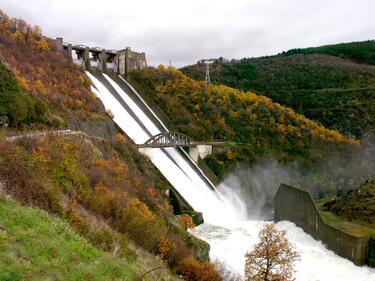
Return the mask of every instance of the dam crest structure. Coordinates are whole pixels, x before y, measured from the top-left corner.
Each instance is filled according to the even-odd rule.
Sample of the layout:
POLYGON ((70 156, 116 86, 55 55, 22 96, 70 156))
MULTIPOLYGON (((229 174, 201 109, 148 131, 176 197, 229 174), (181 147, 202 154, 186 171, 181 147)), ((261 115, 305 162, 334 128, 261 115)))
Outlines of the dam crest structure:
POLYGON ((54 40, 54 43, 57 50, 64 54, 72 62, 81 66, 88 71, 96 69, 104 73, 111 73, 128 76, 131 71, 147 68, 146 54, 143 52, 135 52, 130 47, 120 50, 109 50, 99 47, 91 47, 83 45, 73 45, 70 43, 64 42, 63 38, 59 37, 54 40))

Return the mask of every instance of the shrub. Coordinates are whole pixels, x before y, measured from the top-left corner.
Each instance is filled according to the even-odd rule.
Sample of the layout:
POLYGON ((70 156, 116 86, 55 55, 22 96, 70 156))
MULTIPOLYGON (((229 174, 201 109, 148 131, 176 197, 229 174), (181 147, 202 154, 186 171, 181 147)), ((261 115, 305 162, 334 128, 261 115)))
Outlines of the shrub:
POLYGON ((20 92, 18 85, 14 76, 10 71, 6 69, 4 65, 0 63, 0 118, 2 119, 6 118, 7 121, 1 123, 8 123, 2 125, 7 125, 15 128, 19 128, 36 123, 47 123, 47 108, 43 102, 37 98, 28 96, 20 92))
POLYGON ((159 240, 163 233, 165 233, 165 226, 163 221, 150 211, 146 204, 145 204, 136 198, 130 201, 128 205, 124 210, 124 215, 121 227, 122 230, 129 234, 130 239, 131 238, 141 246, 149 250, 156 250, 159 240))
POLYGON ((52 212, 62 214, 61 199, 56 191, 48 182, 36 177, 35 178, 35 173, 32 160, 23 149, 19 148, 12 144, 4 142, 0 142, 0 175, 5 186, 5 191, 11 194, 21 202, 25 204, 33 204, 52 212))
POLYGON ((208 262, 200 262, 195 259, 190 257, 190 258, 185 259, 179 264, 177 268, 177 272, 184 277, 184 279, 188 280, 189 281, 215 281, 222 280, 219 274, 216 270, 213 264, 208 262))
POLYGON ((167 237, 168 237, 169 245, 167 256, 166 255, 165 259, 170 267, 174 268, 179 265, 182 261, 192 256, 193 253, 191 247, 189 247, 185 241, 180 238, 182 237, 174 233, 168 232, 167 237))
POLYGON ((186 214, 183 214, 179 216, 178 219, 181 224, 184 228, 186 231, 189 228, 194 228, 195 226, 195 224, 193 222, 192 217, 186 214))
POLYGON ((167 239, 169 238, 161 237, 158 244, 158 253, 161 259, 166 260, 168 258, 168 254, 172 245, 171 246, 171 242, 167 239))

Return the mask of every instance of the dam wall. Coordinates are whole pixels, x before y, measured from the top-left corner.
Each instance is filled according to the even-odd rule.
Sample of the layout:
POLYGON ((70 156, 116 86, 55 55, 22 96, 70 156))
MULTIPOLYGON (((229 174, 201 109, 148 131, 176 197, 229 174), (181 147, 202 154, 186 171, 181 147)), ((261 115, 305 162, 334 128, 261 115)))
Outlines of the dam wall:
POLYGON ((309 193, 299 189, 282 184, 276 194, 275 199, 275 205, 274 218, 275 222, 286 220, 294 223, 316 239, 322 241, 325 246, 340 256, 348 259, 357 265, 369 265, 373 262, 371 257, 375 257, 375 244, 372 239, 365 237, 357 237, 344 232, 329 225, 324 222, 319 213, 309 193))
POLYGON ((55 49, 65 55, 65 57, 76 64, 81 65, 84 69, 89 71, 95 69, 97 69, 104 73, 116 73, 122 75, 128 76, 131 71, 147 68, 146 54, 143 52, 139 52, 133 51, 130 47, 120 50, 110 50, 99 47, 91 47, 83 45, 74 45, 64 42, 63 38, 56 38, 53 42, 55 49))

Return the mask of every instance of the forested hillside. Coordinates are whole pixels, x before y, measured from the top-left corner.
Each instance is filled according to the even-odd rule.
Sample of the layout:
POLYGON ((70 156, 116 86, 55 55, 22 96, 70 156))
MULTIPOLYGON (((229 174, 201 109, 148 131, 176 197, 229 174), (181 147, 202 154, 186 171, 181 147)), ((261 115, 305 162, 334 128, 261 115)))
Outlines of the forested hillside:
MULTIPOLYGON (((269 97, 274 101, 286 106, 293 108, 296 112, 316 121, 328 128, 335 129, 346 135, 360 138, 365 134, 373 129, 375 125, 374 109, 373 105, 375 88, 375 66, 357 63, 371 63, 371 59, 356 59, 356 55, 365 58, 373 58, 374 41, 360 43, 345 44, 316 48, 295 50, 271 57, 243 59, 229 62, 217 62, 212 65, 211 78, 213 83, 226 85, 246 91, 251 90, 258 94, 269 97), (341 51, 347 55, 341 55, 341 51)), ((203 80, 205 71, 203 64, 198 64, 181 68, 182 72, 198 80, 203 80)))
MULTIPOLYGON (((81 252, 74 256, 74 263, 79 265, 88 280, 115 280, 119 276, 126 278, 155 280, 160 277, 165 279, 178 278, 176 273, 183 276, 197 276, 195 280, 221 280, 214 267, 208 260, 209 245, 187 233, 187 227, 194 227, 191 215, 181 214, 176 217, 166 191, 172 188, 149 160, 140 154, 134 144, 118 130, 100 102, 90 90, 90 84, 83 71, 71 63, 61 54, 55 50, 51 40, 44 37, 38 27, 31 27, 21 20, 11 19, 1 12, 0 17, 0 168, 0 210, 5 210, 11 217, 22 211, 18 206, 13 211, 5 197, 10 197, 22 204, 45 210, 50 214, 66 220, 74 230, 84 237, 90 244, 80 241, 81 252), (80 129, 93 138, 83 138, 71 136, 22 139, 12 142, 6 140, 6 136, 42 129, 47 130, 57 128, 80 129), (114 272, 102 270, 105 259, 111 269, 126 262, 131 265, 133 272, 129 272, 125 267, 114 272), (98 267, 94 268, 88 263, 95 255, 98 259, 98 267), (110 260, 109 255, 120 258, 117 262, 110 260), (145 277, 140 277, 152 269, 145 277)), ((33 258, 32 248, 34 244, 23 245, 19 256, 14 257, 14 267, 9 266, 14 250, 9 244, 0 242, 0 278, 14 278, 4 280, 24 280, 36 276, 37 272, 47 270, 48 263, 40 264, 39 260, 50 259, 55 255, 65 255, 65 249, 45 249, 35 261, 29 271, 19 271, 19 264, 33 258), (3 276, 3 267, 7 269, 3 276)), ((0 215, 0 236, 9 240, 14 228, 23 227, 22 222, 14 221, 14 225, 0 215), (5 234, 1 227, 7 229, 5 234)), ((66 260, 60 259, 60 266, 53 267, 45 273, 74 281, 66 271, 66 260)), ((38 244, 46 248, 51 241, 45 241, 42 235, 47 235, 52 239, 61 234, 53 226, 48 233, 35 232, 41 239, 38 244)), ((35 211, 35 221, 40 222, 38 211, 35 211)))
POLYGON ((329 45, 318 47, 314 47, 302 49, 292 49, 286 52, 281 53, 282 56, 287 56, 297 54, 325 54, 349 59, 362 64, 366 64, 375 65, 375 40, 367 40, 369 41, 347 43, 343 43, 339 44, 329 45))
POLYGON ((203 82, 197 82, 175 69, 160 67, 156 69, 151 68, 132 73, 132 82, 150 99, 163 109, 174 123, 176 130, 189 135, 196 140, 227 140, 248 144, 243 146, 233 147, 226 152, 208 157, 204 160, 220 178, 238 163, 246 163, 250 165, 261 158, 267 156, 277 157, 280 161, 291 162, 298 159, 303 161, 308 167, 325 158, 327 154, 333 152, 342 153, 347 150, 357 149, 358 142, 349 139, 335 131, 329 130, 323 127, 290 109, 273 102, 269 98, 249 92, 246 93, 235 89, 220 85, 205 86, 203 82))

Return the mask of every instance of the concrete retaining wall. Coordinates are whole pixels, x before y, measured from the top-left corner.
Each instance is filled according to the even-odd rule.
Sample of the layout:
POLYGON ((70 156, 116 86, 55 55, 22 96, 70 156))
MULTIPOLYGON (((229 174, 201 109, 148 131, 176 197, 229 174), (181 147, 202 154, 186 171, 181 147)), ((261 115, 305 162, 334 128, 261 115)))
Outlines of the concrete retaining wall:
POLYGON ((370 238, 363 238, 352 236, 324 223, 310 195, 305 191, 285 185, 281 185, 275 197, 275 207, 274 218, 275 222, 285 220, 293 222, 316 239, 321 241, 325 244, 327 248, 339 255, 350 260, 357 265, 363 265, 368 264, 369 242, 370 238))
POLYGON ((199 158, 203 159, 207 156, 211 154, 212 154, 212 145, 196 145, 198 146, 189 147, 189 155, 197 164, 199 159, 199 158))

